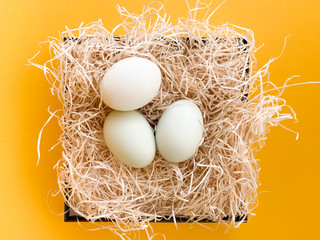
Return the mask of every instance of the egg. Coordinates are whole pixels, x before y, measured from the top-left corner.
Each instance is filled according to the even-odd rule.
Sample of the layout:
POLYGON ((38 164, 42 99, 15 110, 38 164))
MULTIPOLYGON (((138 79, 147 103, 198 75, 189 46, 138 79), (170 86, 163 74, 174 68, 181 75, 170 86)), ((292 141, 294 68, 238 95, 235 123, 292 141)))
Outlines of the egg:
POLYGON ((157 95, 161 82, 161 72, 158 66, 153 62, 147 59, 139 57, 130 57, 119 61, 110 67, 106 72, 100 84, 100 92, 103 102, 112 109, 120 111, 129 111, 138 109, 149 103, 157 95))
POLYGON ((171 162, 181 162, 190 158, 195 155, 203 136, 203 118, 200 109, 192 101, 186 100, 179 100, 170 105, 164 112, 161 117, 156 128, 156 143, 159 152, 163 158, 171 162))
POLYGON ((119 111, 113 111, 106 117, 103 128, 103 134, 107 146, 113 155, 121 162, 131 167, 142 168, 150 164, 154 158, 156 150, 156 146, 153 131, 147 120, 145 119, 143 115, 136 111, 121 112, 119 111))

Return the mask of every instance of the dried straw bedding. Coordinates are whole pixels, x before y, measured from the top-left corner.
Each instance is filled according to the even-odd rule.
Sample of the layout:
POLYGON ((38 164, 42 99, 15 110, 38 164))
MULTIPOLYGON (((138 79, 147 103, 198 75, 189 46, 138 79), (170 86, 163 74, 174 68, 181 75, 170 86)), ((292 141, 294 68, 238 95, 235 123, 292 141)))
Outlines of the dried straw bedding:
POLYGON ((62 157, 56 165, 60 190, 69 206, 79 215, 93 222, 102 218, 112 219, 115 229, 129 230, 145 228, 148 222, 165 218, 185 217, 192 222, 204 219, 236 226, 236 216, 250 216, 256 204, 259 168, 254 155, 263 145, 270 126, 278 125, 280 121, 294 117, 294 112, 280 96, 284 87, 272 92, 269 89, 277 87, 268 79, 268 68, 271 61, 258 70, 254 55, 256 51, 253 31, 228 24, 217 27, 209 24, 209 17, 201 22, 190 15, 187 19, 180 18, 177 25, 172 25, 168 19, 150 6, 142 15, 131 14, 123 8, 118 8, 123 22, 111 32, 104 28, 101 21, 61 33, 60 39, 52 38, 48 40, 51 59, 43 65, 32 64, 44 70, 46 77, 50 82, 52 91, 61 101, 63 108, 62 114, 56 114, 63 133, 59 140, 63 148, 62 157), (105 145, 102 130, 104 120, 111 110, 100 99, 99 84, 108 68, 120 60, 132 56, 144 57, 154 62, 160 67, 162 75, 161 89, 154 100, 139 110, 148 120, 154 129, 162 113, 174 101, 182 99, 192 100, 202 111, 204 122, 204 136, 196 155, 187 161, 179 163, 171 163, 165 160, 157 153, 153 163, 145 168, 139 169, 128 167, 114 158, 105 145), (120 27, 126 32, 116 39, 115 31, 120 27), (152 14, 152 24, 148 23, 152 14), (225 217, 230 217, 226 223, 225 217))

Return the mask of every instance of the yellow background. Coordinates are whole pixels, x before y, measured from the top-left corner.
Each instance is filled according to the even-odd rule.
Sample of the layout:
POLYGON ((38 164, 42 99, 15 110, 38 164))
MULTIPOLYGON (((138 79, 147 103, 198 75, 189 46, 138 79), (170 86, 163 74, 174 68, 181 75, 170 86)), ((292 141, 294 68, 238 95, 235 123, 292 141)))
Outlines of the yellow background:
MULTIPOLYGON (((76 223, 64 223, 62 214, 63 204, 61 196, 53 198, 47 196, 57 188, 56 173, 52 168, 61 155, 61 146, 48 153, 61 133, 56 121, 51 121, 45 130, 41 147, 42 158, 38 167, 36 165, 36 144, 39 131, 49 116, 47 108, 50 104, 52 110, 60 107, 55 95, 51 95, 48 84, 41 71, 26 65, 27 59, 39 50, 38 42, 45 40, 47 36, 58 36, 58 31, 64 30, 65 25, 74 29, 83 21, 88 22, 102 19, 106 28, 110 29, 119 23, 120 18, 115 8, 117 3, 136 13, 140 13, 142 6, 150 2, 141 0, 123 1, 78 1, 57 0, 53 1, 39 0, 20 1, 16 0, 6 1, 0 1, 0 80, 1 84, 0 121, 0 239, 119 239, 107 230, 95 231, 87 231, 76 223)), ((319 206, 320 146, 320 85, 306 85, 285 90, 284 96, 297 113, 299 121, 296 125, 288 121, 286 125, 300 133, 299 141, 295 141, 295 135, 281 128, 272 128, 265 147, 257 156, 261 161, 259 205, 255 211, 256 215, 238 229, 232 229, 225 233, 226 227, 218 227, 214 232, 196 225, 180 224, 178 231, 173 224, 165 223, 153 224, 154 231, 164 233, 168 239, 317 239, 320 214, 319 206)), ((267 0, 263 1, 251 0, 228 0, 216 13, 211 20, 212 25, 227 22, 250 28, 254 31, 257 45, 266 44, 257 55, 260 65, 264 64, 268 59, 279 55, 283 46, 285 36, 290 34, 284 55, 270 67, 271 79, 280 86, 289 76, 298 74, 302 77, 291 82, 320 81, 319 65, 320 61, 320 0, 267 0)), ((184 0, 168 0, 165 9, 175 23, 178 16, 186 16, 187 6, 184 0)), ((222 1, 215 1, 212 6, 218 6, 222 1)), ((214 229, 216 224, 206 224, 214 229)), ((189 0, 190 6, 196 2, 189 0)), ((84 223, 85 228, 91 226, 84 223)), ((46 56, 39 60, 45 60, 46 56)))

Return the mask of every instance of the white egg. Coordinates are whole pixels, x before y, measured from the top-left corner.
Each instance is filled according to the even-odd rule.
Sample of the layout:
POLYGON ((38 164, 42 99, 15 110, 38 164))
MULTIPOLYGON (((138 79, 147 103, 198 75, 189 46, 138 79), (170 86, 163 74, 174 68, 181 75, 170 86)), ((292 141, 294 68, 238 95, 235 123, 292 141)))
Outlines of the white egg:
POLYGON ((162 115, 156 128, 156 142, 159 153, 161 154, 163 158, 171 162, 181 162, 187 160, 195 154, 201 142, 203 135, 203 121, 200 109, 192 101, 184 100, 179 100, 169 106, 162 115))
POLYGON ((102 99, 106 105, 113 109, 120 111, 131 111, 142 107, 147 104, 156 96, 161 84, 161 72, 158 66, 153 62, 147 59, 138 57, 131 57, 119 61, 108 69, 100 84, 100 91, 102 99))
POLYGON ((156 149, 155 140, 152 128, 142 114, 135 111, 122 112, 116 111, 112 111, 107 117, 104 122, 103 131, 105 141, 107 146, 112 153, 118 160, 127 165, 132 167, 139 168, 145 167, 151 163, 155 155, 156 149))

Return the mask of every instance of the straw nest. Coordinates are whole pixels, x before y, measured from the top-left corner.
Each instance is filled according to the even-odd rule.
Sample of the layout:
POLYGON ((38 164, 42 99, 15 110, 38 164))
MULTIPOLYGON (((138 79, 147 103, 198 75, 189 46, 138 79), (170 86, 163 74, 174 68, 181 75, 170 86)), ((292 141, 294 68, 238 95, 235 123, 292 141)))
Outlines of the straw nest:
POLYGON ((101 21, 63 32, 59 39, 49 38, 49 45, 52 58, 42 66, 31 63, 44 70, 47 78, 52 86, 52 92, 58 96, 63 106, 63 115, 57 116, 63 133, 60 139, 63 149, 62 157, 57 164, 59 187, 68 205, 78 214, 91 221, 107 218, 115 223, 108 228, 115 230, 119 229, 123 231, 146 228, 149 222, 166 218, 185 217, 191 222, 199 221, 204 219, 237 226, 236 216, 251 216, 256 201, 259 169, 255 154, 263 145, 268 128, 295 115, 291 110, 282 99, 280 90, 271 95, 267 87, 274 86, 267 77, 269 62, 260 69, 256 69, 254 39, 252 31, 229 24, 216 27, 209 24, 209 17, 202 21, 196 20, 193 9, 187 18, 179 18, 177 25, 172 25, 165 15, 161 15, 159 9, 151 5, 140 15, 129 13, 126 9, 118 7, 123 22, 111 32, 104 28, 101 21), (100 99, 99 84, 108 68, 120 60, 132 56, 144 57, 154 62, 160 67, 162 74, 162 84, 159 93, 150 103, 139 110, 148 120, 154 128, 165 108, 176 100, 189 99, 195 102, 203 112, 205 135, 196 155, 187 161, 178 164, 170 163, 157 154, 152 164, 145 168, 139 169, 128 167, 120 162, 110 153, 103 139, 102 128, 104 120, 111 110, 100 99), (117 39, 114 31, 120 27, 125 33, 117 39))

